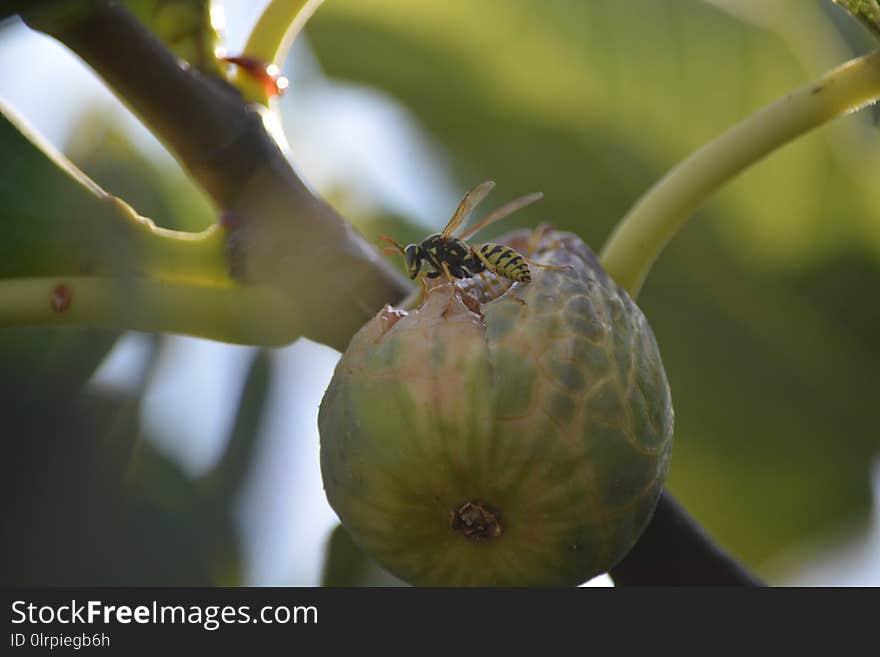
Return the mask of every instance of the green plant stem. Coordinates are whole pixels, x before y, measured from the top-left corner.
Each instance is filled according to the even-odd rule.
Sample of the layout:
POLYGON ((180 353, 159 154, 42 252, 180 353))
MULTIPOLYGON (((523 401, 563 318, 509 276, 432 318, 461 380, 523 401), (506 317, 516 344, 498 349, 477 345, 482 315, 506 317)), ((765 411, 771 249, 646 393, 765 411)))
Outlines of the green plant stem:
POLYGON ((323 0, 272 0, 266 7, 254 27, 245 45, 244 54, 256 57, 267 63, 280 65, 293 41, 323 0))
POLYGON ((600 258, 608 273, 635 298, 653 264, 668 242, 687 221, 694 211, 720 188, 746 168, 788 141, 815 128, 832 119, 856 110, 880 97, 880 50, 842 65, 757 112, 698 150, 674 168, 648 191, 620 222, 602 250, 600 258))
POLYGON ((276 288, 211 285, 143 277, 114 277, 53 276, 49 277, 0 279, 0 326, 26 325, 37 326, 87 326, 96 328, 131 329, 152 332, 171 332, 242 344, 282 345, 289 342, 289 336, 300 328, 296 311, 276 288), (275 309, 273 323, 264 323, 260 319, 270 307, 275 309))
MULTIPOLYGON (((226 247, 222 228, 216 227, 199 234, 184 233, 158 228, 146 221, 133 226, 114 249, 75 249, 68 255, 65 248, 74 245, 74 240, 67 240, 57 249, 60 254, 41 267, 28 266, 10 276, 0 277, 0 326, 75 326, 180 333, 227 342, 275 346, 286 344, 303 330, 292 304, 278 288, 240 285, 229 276, 225 254, 226 247), (69 298, 69 307, 60 311, 56 297, 60 287, 69 298), (263 321, 269 315, 274 321, 263 321)), ((122 217, 120 227, 133 223, 122 217)))

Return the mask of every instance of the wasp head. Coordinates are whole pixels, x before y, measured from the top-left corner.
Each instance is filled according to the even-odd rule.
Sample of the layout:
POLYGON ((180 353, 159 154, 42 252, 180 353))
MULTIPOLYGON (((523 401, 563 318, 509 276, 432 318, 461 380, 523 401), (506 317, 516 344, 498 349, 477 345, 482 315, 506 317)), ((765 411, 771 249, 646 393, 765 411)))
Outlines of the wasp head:
POLYGON ((415 279, 421 270, 422 260, 424 257, 421 247, 415 244, 410 244, 405 248, 404 252, 406 264, 406 269, 408 274, 411 279, 415 279))

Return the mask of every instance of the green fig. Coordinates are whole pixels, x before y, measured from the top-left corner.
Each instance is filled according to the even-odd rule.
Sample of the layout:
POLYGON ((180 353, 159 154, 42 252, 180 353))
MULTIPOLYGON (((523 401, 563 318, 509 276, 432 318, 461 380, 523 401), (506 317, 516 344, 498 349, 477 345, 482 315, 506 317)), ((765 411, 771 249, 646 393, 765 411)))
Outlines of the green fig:
POLYGON ((420 308, 407 312, 386 307, 357 333, 339 362, 320 408, 321 469, 328 500, 355 541, 391 573, 413 584, 438 586, 577 585, 612 568, 629 551, 645 527, 659 498, 670 458, 673 424, 670 392, 655 338, 639 308, 605 272, 589 248, 573 234, 544 230, 534 234, 518 233, 501 242, 556 270, 533 265, 531 282, 506 286, 486 275, 455 285, 443 283, 430 290, 420 308))

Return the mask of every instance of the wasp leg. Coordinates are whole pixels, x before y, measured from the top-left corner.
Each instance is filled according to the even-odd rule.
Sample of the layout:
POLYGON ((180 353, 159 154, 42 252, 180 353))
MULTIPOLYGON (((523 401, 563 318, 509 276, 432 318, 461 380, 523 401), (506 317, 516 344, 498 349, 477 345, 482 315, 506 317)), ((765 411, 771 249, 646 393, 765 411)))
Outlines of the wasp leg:
POLYGON ((455 278, 452 273, 449 266, 446 262, 441 262, 441 266, 443 273, 449 284, 451 289, 451 298, 454 298, 455 292, 457 287, 455 284, 455 278))
POLYGON ((445 276, 447 280, 454 289, 455 285, 455 278, 450 270, 449 265, 445 262, 441 262, 442 271, 445 276))
POLYGON ((496 297, 494 284, 493 280, 489 277, 485 271, 482 271, 477 274, 480 280, 480 284, 483 296, 488 299, 492 299, 496 297))
POLYGON ((491 272, 497 276, 497 272, 493 264, 478 250, 472 247, 471 248, 471 252, 475 255, 481 260, 487 271, 491 272))
MULTIPOLYGON (((542 240, 544 240, 548 233, 554 232, 554 227, 548 223, 542 223, 533 231, 528 240, 527 247, 527 251, 529 255, 535 254, 542 240)), ((561 241, 555 238, 549 246, 550 249, 558 249, 561 245, 561 241)))
POLYGON ((523 256, 524 261, 533 266, 553 270, 571 270, 575 268, 570 265, 564 265, 558 266, 550 265, 539 263, 523 256))
POLYGON ((506 285, 499 277, 489 274, 484 271, 479 273, 480 278, 481 278, 485 295, 488 299, 493 300, 501 296, 510 286, 509 284, 506 285))
POLYGON ((425 297, 426 299, 429 292, 429 288, 424 276, 419 275, 418 279, 422 287, 424 299, 425 297))
MULTIPOLYGON (((441 267, 444 275, 449 283, 450 289, 450 294, 449 303, 451 304, 455 297, 457 289, 454 276, 453 276, 447 263, 445 262, 441 262, 441 267)), ((449 309, 448 304, 447 307, 442 314, 445 317, 449 309)))

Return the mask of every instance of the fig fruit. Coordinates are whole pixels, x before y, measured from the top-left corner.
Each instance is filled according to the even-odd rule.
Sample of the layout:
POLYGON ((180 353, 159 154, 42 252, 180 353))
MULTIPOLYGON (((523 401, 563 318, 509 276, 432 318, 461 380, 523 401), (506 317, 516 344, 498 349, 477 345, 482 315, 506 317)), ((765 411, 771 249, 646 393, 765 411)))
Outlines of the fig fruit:
POLYGON ((356 334, 339 363, 320 407, 321 467, 327 498, 354 540, 392 574, 416 585, 576 585, 610 569, 629 551, 645 527, 660 495, 672 447, 673 413, 669 389, 655 338, 638 306, 606 274, 589 248, 573 234, 544 230, 532 234, 521 231, 502 241, 539 262, 567 269, 532 268, 532 282, 498 290, 500 282, 471 279, 453 289, 444 283, 431 289, 420 308, 407 312, 386 307, 356 334))

